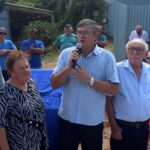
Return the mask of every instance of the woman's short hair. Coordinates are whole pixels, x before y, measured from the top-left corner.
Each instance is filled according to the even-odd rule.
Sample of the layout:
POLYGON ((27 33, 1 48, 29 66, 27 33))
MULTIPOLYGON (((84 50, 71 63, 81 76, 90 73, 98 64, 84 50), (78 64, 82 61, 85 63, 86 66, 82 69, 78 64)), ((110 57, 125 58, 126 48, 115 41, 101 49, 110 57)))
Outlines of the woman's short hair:
POLYGON ((29 56, 24 52, 16 50, 17 51, 13 51, 9 53, 5 63, 6 63, 7 68, 8 72, 13 70, 13 69, 15 62, 16 62, 20 59, 28 59, 29 56))

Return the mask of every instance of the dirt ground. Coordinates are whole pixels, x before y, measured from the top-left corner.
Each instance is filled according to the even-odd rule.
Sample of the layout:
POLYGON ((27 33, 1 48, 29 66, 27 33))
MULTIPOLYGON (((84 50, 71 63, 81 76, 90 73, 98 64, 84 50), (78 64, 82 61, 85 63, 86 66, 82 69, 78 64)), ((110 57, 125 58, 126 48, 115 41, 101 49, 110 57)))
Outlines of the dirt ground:
POLYGON ((110 150, 109 141, 111 132, 110 129, 108 121, 107 120, 104 124, 103 138, 103 150, 110 150))

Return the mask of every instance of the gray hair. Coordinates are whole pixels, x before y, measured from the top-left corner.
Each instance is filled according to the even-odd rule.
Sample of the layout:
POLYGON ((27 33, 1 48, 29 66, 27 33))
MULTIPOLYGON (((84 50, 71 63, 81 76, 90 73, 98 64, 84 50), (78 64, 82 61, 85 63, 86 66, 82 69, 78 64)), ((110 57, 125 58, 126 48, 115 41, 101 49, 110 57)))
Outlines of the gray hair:
POLYGON ((128 49, 130 44, 134 43, 138 43, 142 45, 144 47, 144 51, 148 51, 149 50, 148 45, 144 40, 138 38, 134 38, 136 39, 133 39, 127 42, 126 47, 126 49, 128 49))
POLYGON ((97 25, 96 21, 89 19, 83 19, 77 24, 77 28, 85 26, 90 26, 93 33, 97 33, 97 25))
POLYGON ((140 25, 138 25, 134 28, 137 29, 139 28, 142 29, 142 26, 140 25))

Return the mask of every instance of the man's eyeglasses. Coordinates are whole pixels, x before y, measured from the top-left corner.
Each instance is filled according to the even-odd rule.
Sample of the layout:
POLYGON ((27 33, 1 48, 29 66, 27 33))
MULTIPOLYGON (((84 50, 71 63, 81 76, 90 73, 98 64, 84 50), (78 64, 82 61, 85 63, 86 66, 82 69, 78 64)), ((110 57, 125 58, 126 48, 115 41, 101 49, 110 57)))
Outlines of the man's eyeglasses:
POLYGON ((4 32, 0 32, 0 35, 6 35, 8 34, 4 32))
POLYGON ((145 57, 146 62, 148 60, 150 60, 150 57, 146 56, 148 57, 145 57))
POLYGON ((132 48, 128 48, 129 52, 133 52, 132 53, 136 51, 138 54, 144 52, 144 49, 142 48, 134 47, 130 47, 132 48))

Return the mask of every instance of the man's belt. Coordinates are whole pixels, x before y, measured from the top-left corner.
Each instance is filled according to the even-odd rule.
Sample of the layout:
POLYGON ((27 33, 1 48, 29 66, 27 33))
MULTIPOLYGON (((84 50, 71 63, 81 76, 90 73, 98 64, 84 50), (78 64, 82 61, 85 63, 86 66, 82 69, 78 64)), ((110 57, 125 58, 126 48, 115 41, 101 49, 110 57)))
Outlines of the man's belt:
POLYGON ((118 119, 115 120, 119 123, 119 124, 131 127, 138 128, 142 127, 144 125, 148 125, 148 120, 141 122, 130 122, 118 119))

